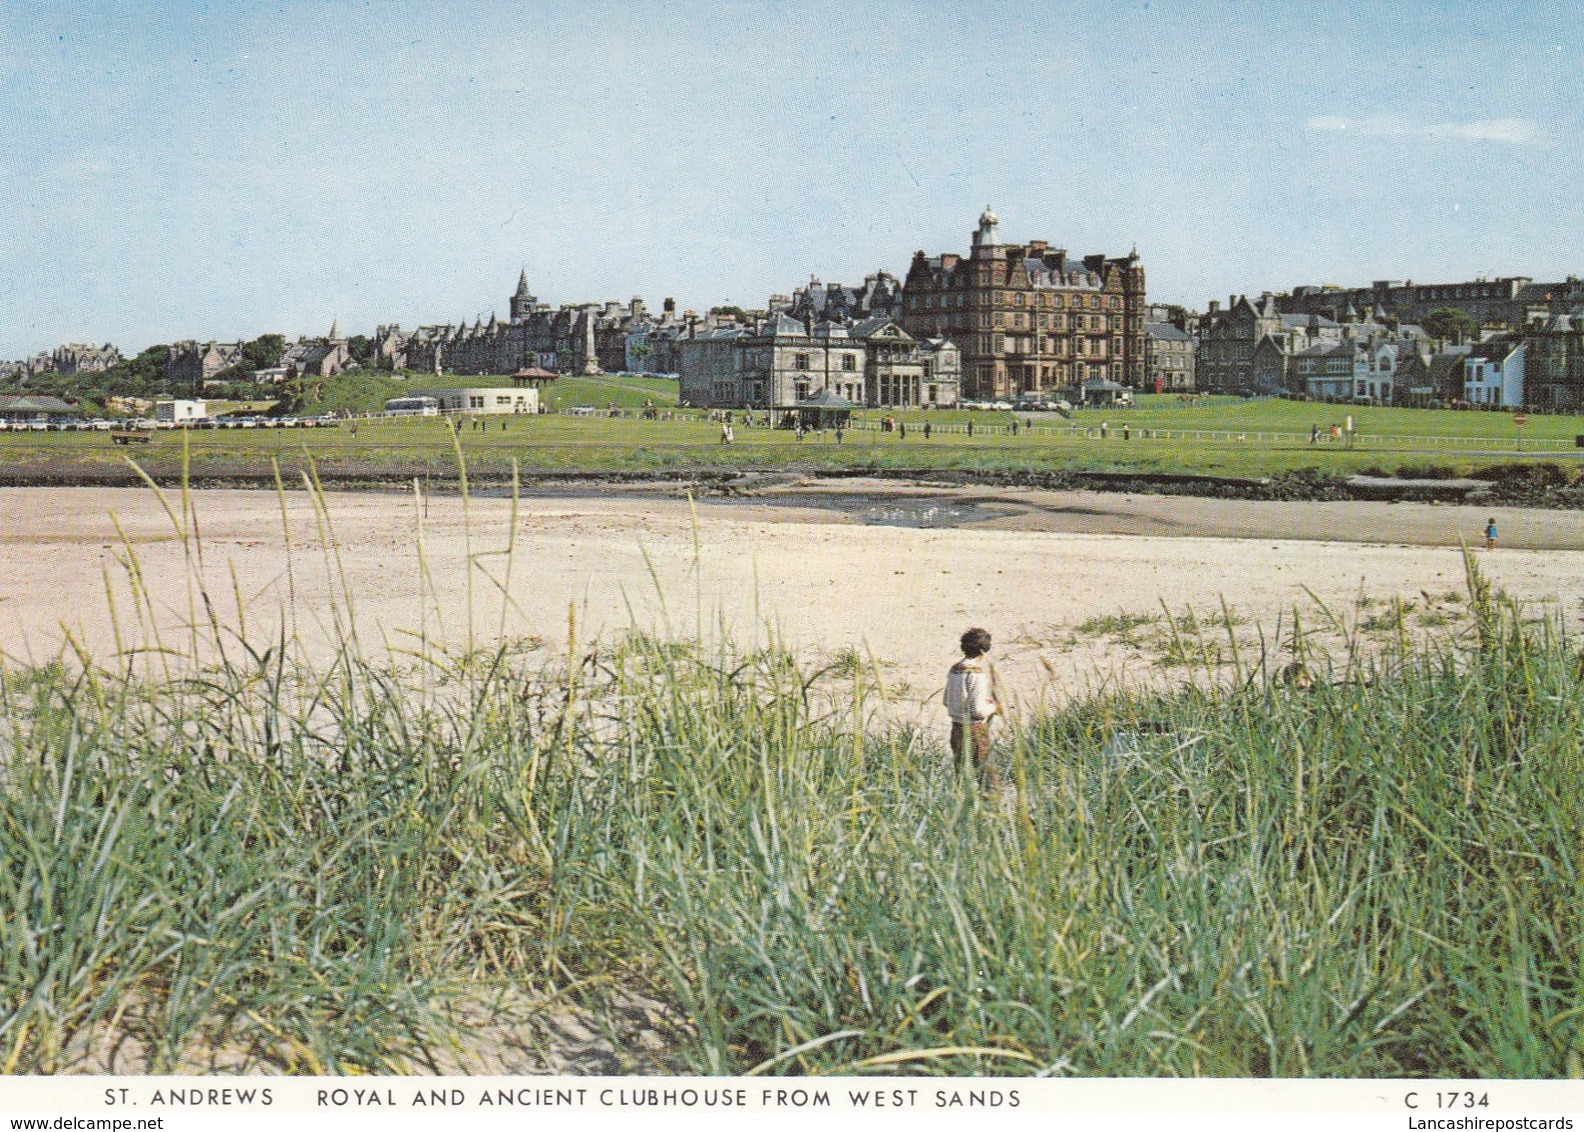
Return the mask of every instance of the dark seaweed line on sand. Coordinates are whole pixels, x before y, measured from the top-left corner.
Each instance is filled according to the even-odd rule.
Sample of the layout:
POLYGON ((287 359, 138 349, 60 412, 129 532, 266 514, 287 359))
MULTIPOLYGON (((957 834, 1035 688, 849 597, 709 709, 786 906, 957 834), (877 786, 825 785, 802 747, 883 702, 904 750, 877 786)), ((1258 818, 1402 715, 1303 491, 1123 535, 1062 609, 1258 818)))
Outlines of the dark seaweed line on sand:
MULTIPOLYGON (((1343 477, 1308 468, 1257 479, 1186 473, 1099 471, 848 467, 836 468, 791 464, 772 468, 737 469, 700 465, 648 470, 519 469, 522 488, 582 485, 686 485, 706 494, 749 496, 792 479, 844 480, 873 479, 943 487, 1020 487, 1267 501, 1427 501, 1483 503, 1584 510, 1584 484, 1571 484, 1544 464, 1491 468, 1479 482, 1343 477)), ((393 461, 326 461, 314 468, 321 486, 342 490, 409 489, 415 478, 435 492, 457 491, 455 475, 436 476, 431 465, 393 461)), ((46 461, 0 465, 0 487, 136 487, 144 482, 133 469, 124 465, 46 461)), ((199 489, 274 489, 275 472, 251 462, 216 462, 189 469, 188 484, 199 489)), ((511 484, 510 470, 488 465, 469 468, 469 485, 481 489, 498 489, 511 484)), ((181 484, 180 463, 155 460, 138 464, 162 488, 181 484)), ((302 488, 304 465, 282 464, 281 479, 288 489, 302 488)))

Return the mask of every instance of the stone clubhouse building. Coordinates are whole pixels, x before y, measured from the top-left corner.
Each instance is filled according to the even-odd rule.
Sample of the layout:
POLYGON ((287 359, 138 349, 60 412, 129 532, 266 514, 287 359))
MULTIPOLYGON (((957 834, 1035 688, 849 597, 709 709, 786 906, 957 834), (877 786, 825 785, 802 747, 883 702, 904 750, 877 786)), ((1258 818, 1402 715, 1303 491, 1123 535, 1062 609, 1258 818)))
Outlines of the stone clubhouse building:
POLYGON ((955 344, 945 338, 917 339, 893 319, 880 315, 852 322, 801 320, 780 311, 750 326, 695 327, 677 342, 680 365, 680 398, 685 405, 710 408, 746 408, 785 411, 805 408, 816 402, 825 408, 896 407, 949 407, 957 404, 960 378, 960 354, 955 344))

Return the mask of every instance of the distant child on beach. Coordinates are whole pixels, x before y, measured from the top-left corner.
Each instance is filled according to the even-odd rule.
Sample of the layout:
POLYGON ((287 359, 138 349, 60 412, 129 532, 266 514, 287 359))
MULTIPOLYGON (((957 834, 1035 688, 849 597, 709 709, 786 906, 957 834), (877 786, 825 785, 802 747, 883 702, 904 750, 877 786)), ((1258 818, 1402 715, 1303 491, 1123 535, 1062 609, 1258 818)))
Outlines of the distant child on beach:
POLYGON ((1493 516, 1489 518, 1485 531, 1485 542, 1487 551, 1495 548, 1497 536, 1497 528, 1495 519, 1493 516))

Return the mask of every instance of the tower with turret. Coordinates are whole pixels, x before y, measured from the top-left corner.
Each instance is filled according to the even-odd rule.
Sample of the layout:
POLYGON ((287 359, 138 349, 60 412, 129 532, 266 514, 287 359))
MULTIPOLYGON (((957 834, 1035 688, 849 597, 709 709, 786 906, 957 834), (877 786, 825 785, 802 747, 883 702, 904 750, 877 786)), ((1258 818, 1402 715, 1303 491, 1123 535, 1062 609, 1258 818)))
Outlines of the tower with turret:
POLYGON ((1002 242, 996 213, 988 206, 979 218, 968 255, 916 253, 902 288, 902 322, 907 332, 920 339, 949 339, 961 349, 963 392, 969 398, 991 400, 1083 394, 1087 388, 1104 394, 1120 386, 1140 387, 1144 379, 1144 343, 1145 271, 1136 249, 1121 258, 1101 254, 1077 257, 1040 239, 1021 243, 1002 242))
POLYGON ((998 229, 998 217, 988 205, 979 219, 979 224, 972 238, 972 248, 970 258, 977 259, 997 258, 997 253, 1004 250, 999 240, 998 229))

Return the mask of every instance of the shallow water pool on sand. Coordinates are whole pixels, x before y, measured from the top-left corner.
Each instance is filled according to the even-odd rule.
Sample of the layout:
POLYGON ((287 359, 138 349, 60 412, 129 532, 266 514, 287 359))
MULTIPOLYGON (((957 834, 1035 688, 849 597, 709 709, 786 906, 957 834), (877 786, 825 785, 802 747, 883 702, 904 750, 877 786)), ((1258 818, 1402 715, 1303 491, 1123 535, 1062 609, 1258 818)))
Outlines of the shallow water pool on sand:
POLYGON ((853 518, 864 524, 916 528, 951 528, 980 523, 997 516, 1000 511, 971 504, 946 504, 920 501, 907 503, 891 503, 864 507, 850 512, 853 518))
POLYGON ((929 499, 877 499, 872 496, 795 495, 779 493, 772 497, 709 499, 698 501, 706 506, 765 505, 814 509, 837 514, 862 525, 926 529, 947 529, 972 526, 1004 516, 1008 509, 966 502, 929 499))

